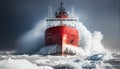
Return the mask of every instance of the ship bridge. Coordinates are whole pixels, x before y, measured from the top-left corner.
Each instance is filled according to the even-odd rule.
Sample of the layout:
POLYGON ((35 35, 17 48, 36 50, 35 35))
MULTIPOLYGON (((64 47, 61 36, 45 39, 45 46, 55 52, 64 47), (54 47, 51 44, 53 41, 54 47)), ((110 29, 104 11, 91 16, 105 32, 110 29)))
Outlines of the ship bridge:
POLYGON ((56 26, 69 26, 77 28, 76 27, 76 23, 78 23, 78 18, 76 17, 70 17, 69 14, 63 6, 63 4, 61 1, 60 6, 57 10, 54 17, 49 17, 46 19, 48 28, 56 26))
POLYGON ((77 28, 76 27, 76 23, 78 23, 78 18, 47 18, 47 25, 49 29, 49 27, 60 26, 69 26, 77 28))

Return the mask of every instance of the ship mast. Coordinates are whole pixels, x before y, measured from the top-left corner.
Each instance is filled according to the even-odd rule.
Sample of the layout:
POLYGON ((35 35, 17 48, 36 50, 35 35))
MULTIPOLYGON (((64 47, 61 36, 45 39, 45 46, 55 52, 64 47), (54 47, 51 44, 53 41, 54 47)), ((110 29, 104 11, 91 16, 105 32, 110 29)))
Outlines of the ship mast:
POLYGON ((52 6, 50 2, 50 0, 48 0, 48 18, 52 17, 52 6))
MULTIPOLYGON (((62 12, 63 4, 62 0, 61 1, 60 5, 61 9, 61 13, 62 12)), ((61 21, 61 25, 63 25, 63 19, 61 19, 60 23, 61 21)), ((62 13, 61 15, 63 15, 62 13)))

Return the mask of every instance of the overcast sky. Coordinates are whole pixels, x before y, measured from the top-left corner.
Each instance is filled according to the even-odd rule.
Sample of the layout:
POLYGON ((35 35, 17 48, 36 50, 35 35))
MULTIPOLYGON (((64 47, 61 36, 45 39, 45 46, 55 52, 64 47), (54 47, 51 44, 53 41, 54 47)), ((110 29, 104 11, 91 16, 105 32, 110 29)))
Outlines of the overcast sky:
MULTIPOLYGON (((59 7, 60 0, 50 0, 50 2, 48 3, 48 0, 0 0, 0 48, 1 50, 8 49, 13 49, 15 48, 15 44, 18 39, 25 33, 33 28, 37 23, 39 21, 43 19, 47 16, 48 12, 48 4, 49 4, 51 4, 53 8, 53 13, 55 12, 55 8, 56 10, 58 6, 59 7)), ((65 8, 69 11, 71 10, 71 7, 74 7, 74 10, 76 14, 79 18, 80 21, 92 32, 96 31, 94 30, 100 31, 104 36, 102 42, 105 47, 106 48, 115 50, 118 49, 120 50, 120 0, 63 0, 65 8)))

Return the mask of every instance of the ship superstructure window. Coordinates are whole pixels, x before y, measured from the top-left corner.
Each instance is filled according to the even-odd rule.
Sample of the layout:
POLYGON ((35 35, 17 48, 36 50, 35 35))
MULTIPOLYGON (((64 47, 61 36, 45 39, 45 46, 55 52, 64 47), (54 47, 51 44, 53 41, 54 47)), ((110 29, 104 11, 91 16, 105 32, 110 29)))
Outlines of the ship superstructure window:
POLYGON ((51 27, 64 25, 74 27, 76 27, 76 23, 78 22, 78 18, 47 18, 46 22, 47 21, 48 28, 51 27), (62 24, 61 25, 61 23, 62 23, 62 24))

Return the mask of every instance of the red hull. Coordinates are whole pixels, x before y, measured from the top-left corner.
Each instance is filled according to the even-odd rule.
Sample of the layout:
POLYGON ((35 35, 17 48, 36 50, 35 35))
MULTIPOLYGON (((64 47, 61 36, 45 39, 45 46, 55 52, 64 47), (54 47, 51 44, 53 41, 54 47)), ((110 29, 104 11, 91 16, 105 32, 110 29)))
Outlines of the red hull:
POLYGON ((77 29, 72 27, 66 26, 58 26, 54 27, 51 27, 46 30, 45 35, 45 41, 47 46, 52 45, 56 45, 60 46, 61 51, 62 52, 58 54, 63 54, 61 55, 66 54, 68 53, 64 53, 63 48, 64 50, 64 45, 69 45, 78 47, 79 36, 78 31, 77 29))

